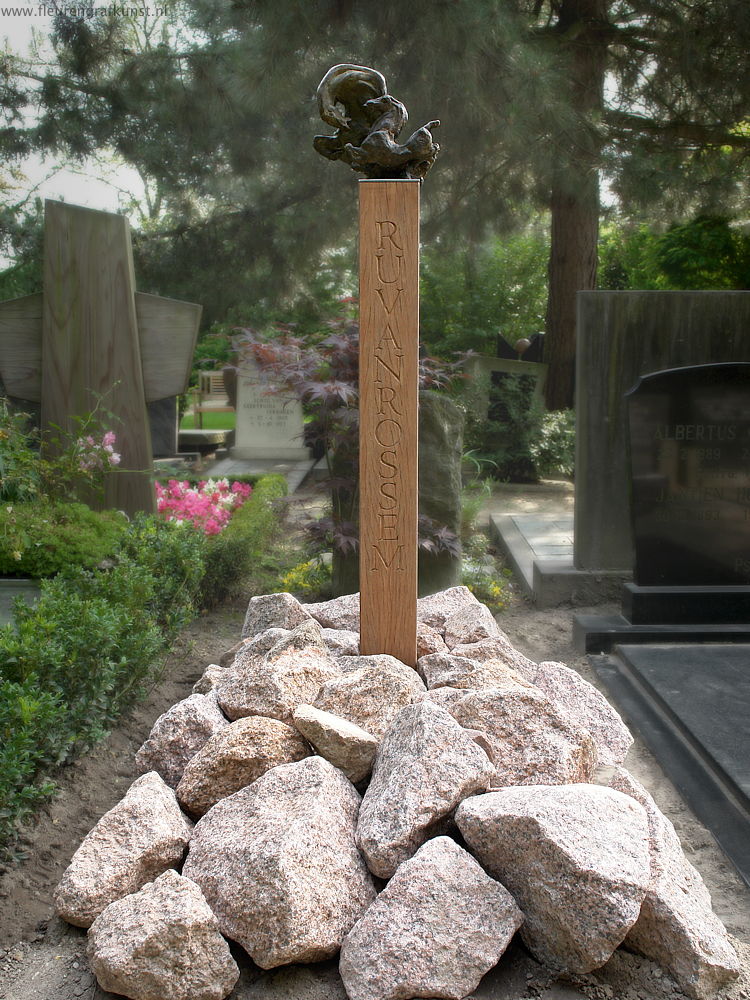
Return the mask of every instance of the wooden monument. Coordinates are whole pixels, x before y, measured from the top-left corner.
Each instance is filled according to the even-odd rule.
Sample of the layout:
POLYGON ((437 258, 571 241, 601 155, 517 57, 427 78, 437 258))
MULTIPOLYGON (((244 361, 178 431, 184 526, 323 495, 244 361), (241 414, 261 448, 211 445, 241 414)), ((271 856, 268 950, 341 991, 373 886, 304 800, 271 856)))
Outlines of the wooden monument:
POLYGON ((67 433, 75 433, 74 418, 92 412, 99 401, 113 416, 121 467, 107 476, 102 506, 131 513, 155 510, 152 455, 146 403, 181 394, 187 387, 201 312, 201 306, 136 292, 128 220, 122 216, 47 200, 45 207, 44 292, 0 303, 0 375, 9 397, 41 404, 41 432, 57 427, 67 433))
POLYGON ((360 181, 360 354, 359 358, 360 464, 359 558, 360 562, 360 654, 387 653, 410 665, 416 666, 418 455, 419 224, 421 180, 433 163, 439 149, 430 132, 439 122, 430 122, 401 145, 397 138, 408 117, 404 106, 387 93, 385 79, 376 70, 344 63, 329 70, 317 90, 321 119, 337 128, 333 136, 316 136, 314 146, 325 157, 342 160, 367 178, 360 181))

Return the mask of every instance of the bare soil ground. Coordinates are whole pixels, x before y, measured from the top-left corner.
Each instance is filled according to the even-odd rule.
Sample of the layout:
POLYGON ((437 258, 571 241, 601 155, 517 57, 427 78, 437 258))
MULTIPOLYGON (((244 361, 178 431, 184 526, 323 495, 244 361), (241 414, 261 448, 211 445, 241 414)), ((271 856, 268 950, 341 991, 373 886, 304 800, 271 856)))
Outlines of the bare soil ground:
MULTIPOLYGON (((23 831, 24 859, 0 874, 0 997, 4 1000, 101 1000, 113 996, 98 989, 85 958, 86 933, 55 918, 50 895, 78 844, 102 814, 120 799, 135 776, 133 757, 158 715, 187 694, 206 666, 238 640, 245 607, 240 605, 202 616, 186 629, 166 662, 162 680, 145 702, 133 709, 103 743, 59 775, 59 793, 23 831)), ((724 993, 725 1000, 750 1000, 750 893, 705 827, 695 818, 647 749, 638 740, 625 763, 675 824, 688 858, 701 873, 711 891, 715 909, 733 937, 743 965, 742 977, 724 993)), ((597 1000, 681 1000, 682 994, 654 964, 619 949, 603 969, 574 981, 553 979, 515 942, 498 967, 487 975, 472 996, 478 1000, 516 1000, 540 996, 548 1000, 571 1000, 582 996, 597 1000)), ((533 659, 555 659, 576 667, 592 684, 598 682, 587 660, 574 652, 571 643, 572 608, 536 611, 520 598, 497 618, 516 646, 533 659)), ((243 974, 231 1000, 346 1000, 334 961, 263 972, 237 950, 236 958, 243 974)), ((529 488, 525 486, 518 502, 544 503, 541 492, 536 501, 522 500, 529 488)))

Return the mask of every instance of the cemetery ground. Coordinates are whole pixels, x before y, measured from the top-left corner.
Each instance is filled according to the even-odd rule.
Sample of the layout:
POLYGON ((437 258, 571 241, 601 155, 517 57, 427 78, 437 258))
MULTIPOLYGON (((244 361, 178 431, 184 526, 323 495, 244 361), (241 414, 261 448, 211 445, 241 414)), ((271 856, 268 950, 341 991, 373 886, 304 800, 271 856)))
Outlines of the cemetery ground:
MULTIPOLYGON (((205 668, 238 640, 247 602, 242 600, 198 617, 181 633, 165 665, 162 680, 145 701, 130 711, 102 744, 67 768, 59 780, 59 793, 24 830, 20 846, 25 858, 0 874, 0 997, 4 1000, 102 1000, 113 995, 100 990, 89 970, 85 955, 86 931, 68 925, 52 914, 51 894, 78 844, 102 814, 116 804, 137 775, 133 758, 157 717, 177 700, 186 697, 205 668)), ((721 995, 729 1000, 750 999, 750 893, 705 827, 697 821, 638 737, 625 763, 630 772, 651 791, 657 803, 675 825, 687 857, 707 882, 716 912, 732 936, 741 964, 741 977, 721 995)), ((479 1000, 516 1000, 539 996, 552 1000, 571 1000, 583 996, 596 1000, 681 1000, 682 994, 655 964, 620 949, 602 969, 580 978, 556 981, 518 944, 513 945, 497 969, 490 972, 471 996, 479 1000)), ((572 607, 536 610, 516 592, 510 607, 496 617, 515 647, 534 660, 559 660, 578 670, 590 683, 600 686, 587 660, 573 650, 571 634, 572 607)), ((233 951, 242 973, 230 1000, 346 1000, 335 961, 261 971, 237 949, 233 951)), ((498 487, 489 505, 542 513, 561 498, 553 486, 543 485, 538 488, 498 487)), ((611 609, 606 605, 598 605, 597 613, 611 609)))

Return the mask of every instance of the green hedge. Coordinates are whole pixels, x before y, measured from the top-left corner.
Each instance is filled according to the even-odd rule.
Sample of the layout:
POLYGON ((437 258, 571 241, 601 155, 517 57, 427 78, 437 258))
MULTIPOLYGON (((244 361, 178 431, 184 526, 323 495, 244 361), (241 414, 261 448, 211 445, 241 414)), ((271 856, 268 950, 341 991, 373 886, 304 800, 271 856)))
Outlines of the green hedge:
POLYGON ((76 565, 92 568, 115 553, 127 527, 127 519, 117 511, 97 512, 80 503, 35 501, 0 505, 0 574, 40 578, 52 576, 69 566, 76 565))
POLYGON ((234 514, 224 531, 208 540, 205 572, 201 586, 202 603, 206 606, 214 606, 222 601, 238 595, 243 580, 262 556, 264 549, 278 529, 279 515, 275 502, 287 494, 287 485, 283 476, 273 475, 264 477, 255 484, 252 494, 242 507, 234 514))
POLYGON ((128 704, 145 694, 158 675, 160 655, 178 630, 192 618, 199 607, 231 595, 278 529, 279 520, 272 501, 287 493, 282 476, 261 478, 247 502, 236 512, 223 534, 208 539, 192 525, 167 522, 157 517, 137 516, 120 532, 120 543, 103 569, 73 566, 50 579, 42 579, 41 594, 33 608, 17 601, 13 624, 0 628, 0 853, 7 850, 18 820, 35 808, 54 788, 48 777, 50 770, 98 740, 128 704))

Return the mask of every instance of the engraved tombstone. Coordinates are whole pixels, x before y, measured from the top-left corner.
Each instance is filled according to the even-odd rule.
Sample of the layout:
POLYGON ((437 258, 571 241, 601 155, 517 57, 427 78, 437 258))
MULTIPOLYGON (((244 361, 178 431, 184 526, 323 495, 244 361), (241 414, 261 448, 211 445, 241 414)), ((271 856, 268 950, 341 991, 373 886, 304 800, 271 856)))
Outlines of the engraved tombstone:
POLYGON ((750 363, 690 366, 644 375, 627 396, 632 478, 631 508, 635 550, 634 585, 627 588, 633 607, 624 609, 631 621, 641 620, 656 598, 660 620, 675 620, 676 615, 692 615, 694 621, 705 621, 713 597, 722 615, 730 613, 730 605, 750 584, 750 363), (686 589, 693 591, 691 608, 685 605, 686 589))
POLYGON ((289 461, 307 460, 310 456, 309 449, 303 443, 303 418, 301 404, 296 398, 278 393, 261 374, 254 360, 247 355, 239 361, 236 384, 236 418, 235 445, 232 450, 232 457, 244 460, 266 460, 289 461))

